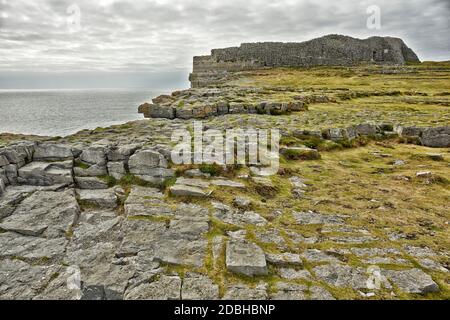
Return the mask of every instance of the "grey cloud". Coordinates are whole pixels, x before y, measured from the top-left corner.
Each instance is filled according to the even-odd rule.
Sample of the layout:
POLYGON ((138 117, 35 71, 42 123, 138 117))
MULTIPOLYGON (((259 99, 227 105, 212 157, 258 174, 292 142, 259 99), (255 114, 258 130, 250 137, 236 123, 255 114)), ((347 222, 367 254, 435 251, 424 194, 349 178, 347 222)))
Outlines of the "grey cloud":
POLYGON ((95 72, 117 71, 126 72, 165 72, 190 69, 192 55, 207 54, 212 48, 238 45, 243 42, 266 41, 302 41, 329 33, 337 33, 360 37, 368 37, 374 35, 386 35, 402 37, 424 60, 450 60, 449 26, 450 0, 362 0, 357 2, 352 0, 333 1, 287 0, 270 1, 256 0, 239 1, 235 0, 187 0, 101 0, 97 1, 81 0, 0 0, 0 73, 8 71, 39 72, 95 72), (67 7, 75 2, 81 9, 81 31, 71 34, 67 27, 67 7), (382 30, 368 30, 366 26, 366 7, 374 4, 381 7, 382 30))

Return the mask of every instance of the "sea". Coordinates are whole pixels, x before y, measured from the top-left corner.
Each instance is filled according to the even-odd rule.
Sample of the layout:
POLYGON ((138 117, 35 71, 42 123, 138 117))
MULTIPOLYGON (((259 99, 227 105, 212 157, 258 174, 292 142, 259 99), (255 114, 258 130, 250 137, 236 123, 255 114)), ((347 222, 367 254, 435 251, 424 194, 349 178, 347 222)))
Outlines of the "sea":
POLYGON ((150 102, 152 98, 170 91, 156 90, 130 89, 84 89, 82 90, 0 90, 0 133, 30 134, 48 136, 66 136, 77 132, 83 129, 94 129, 98 127, 107 127, 115 124, 119 124, 144 118, 137 111, 139 105, 145 102, 150 102))

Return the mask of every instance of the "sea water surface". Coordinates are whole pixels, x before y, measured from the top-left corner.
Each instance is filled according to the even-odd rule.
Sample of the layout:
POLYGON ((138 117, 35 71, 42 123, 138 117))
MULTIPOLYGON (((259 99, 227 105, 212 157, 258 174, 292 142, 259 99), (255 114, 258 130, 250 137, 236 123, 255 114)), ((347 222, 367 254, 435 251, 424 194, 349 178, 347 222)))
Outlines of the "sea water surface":
POLYGON ((138 106, 142 103, 150 101, 154 97, 164 93, 164 91, 131 89, 90 89, 88 90, 0 90, 0 133, 30 134, 52 136, 66 136, 84 129, 93 129, 140 119, 144 119, 142 115, 137 113, 138 106))

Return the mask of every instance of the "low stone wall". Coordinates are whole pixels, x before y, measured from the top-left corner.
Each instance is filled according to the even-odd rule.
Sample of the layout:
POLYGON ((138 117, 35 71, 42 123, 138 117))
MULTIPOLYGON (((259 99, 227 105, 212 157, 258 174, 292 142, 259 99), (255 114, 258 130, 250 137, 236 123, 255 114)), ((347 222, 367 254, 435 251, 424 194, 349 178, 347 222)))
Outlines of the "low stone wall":
POLYGON ((8 185, 22 185, 45 186, 57 185, 75 187, 79 189, 108 189, 108 183, 105 178, 109 176, 120 179, 126 175, 131 174, 149 183, 158 184, 175 175, 174 171, 168 168, 170 150, 165 150, 162 146, 146 147, 137 144, 117 145, 99 143, 90 145, 67 145, 47 142, 45 143, 23 142, 0 149, 0 195, 8 185))
POLYGON ((145 103, 139 107, 138 112, 143 114, 147 118, 160 118, 173 119, 177 118, 182 119, 199 119, 228 114, 264 114, 277 115, 297 111, 303 111, 307 110, 307 103, 301 101, 285 102, 263 102, 250 104, 233 102, 229 103, 225 101, 210 105, 203 105, 184 108, 145 103))
MULTIPOLYGON (((24 185, 47 186, 56 185, 73 186, 79 189, 108 189, 108 184, 103 178, 109 175, 119 180, 126 175, 131 174, 149 183, 158 184, 163 182, 168 178, 175 177, 175 172, 169 168, 170 158, 170 147, 158 145, 149 147, 136 144, 115 145, 98 142, 91 145, 69 145, 46 142, 22 142, 0 149, 0 196, 8 185, 24 185)), ((297 137, 310 136, 333 141, 352 140, 360 136, 374 137, 379 136, 397 136, 406 138, 408 142, 421 144, 425 146, 442 148, 450 147, 450 126, 432 128, 426 127, 412 127, 387 124, 370 124, 366 123, 345 128, 332 128, 320 131, 298 130, 288 133, 297 137)))

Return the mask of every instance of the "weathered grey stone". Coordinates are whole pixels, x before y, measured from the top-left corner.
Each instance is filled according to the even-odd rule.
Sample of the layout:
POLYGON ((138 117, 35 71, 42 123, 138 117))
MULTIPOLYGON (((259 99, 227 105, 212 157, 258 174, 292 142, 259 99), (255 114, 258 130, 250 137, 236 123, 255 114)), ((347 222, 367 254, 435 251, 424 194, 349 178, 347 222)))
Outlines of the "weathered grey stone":
POLYGON ((0 258, 18 258, 32 260, 53 260, 58 258, 62 258, 67 246, 68 240, 64 238, 45 239, 40 237, 26 236, 13 232, 0 233, 0 258))
POLYGON ((0 177, 0 198, 6 190, 6 185, 7 181, 4 177, 0 177))
POLYGON ((423 258, 418 260, 419 264, 424 268, 435 271, 441 272, 445 272, 445 273, 449 272, 449 270, 441 265, 440 263, 433 260, 427 258, 423 258))
POLYGON ((243 274, 248 276, 261 275, 266 275, 268 271, 267 268, 265 256, 262 250, 255 244, 244 241, 232 240, 227 243, 226 248, 226 263, 227 269, 233 272, 243 274))
POLYGON ((71 166, 70 168, 71 161, 67 162, 55 162, 51 163, 43 162, 33 162, 19 169, 18 174, 18 182, 24 184, 42 186, 48 186, 56 184, 65 184, 69 185, 73 184, 73 180, 71 166))
POLYGON ((291 253, 284 253, 280 254, 266 254, 266 258, 267 262, 278 266, 286 266, 290 265, 297 266, 302 266, 303 264, 300 255, 291 253))
POLYGON ((52 279, 59 271, 60 267, 54 266, 44 266, 32 265, 17 259, 3 259, 0 265, 0 299, 5 300, 32 300, 39 292, 45 288, 52 279))
POLYGON ((145 117, 152 118, 161 118, 174 119, 175 117, 175 108, 174 108, 170 106, 163 106, 156 104, 144 104, 139 107, 145 117))
POLYGON ((333 237, 330 237, 326 240, 342 244, 363 244, 372 242, 378 240, 378 238, 371 236, 337 236, 333 237))
POLYGON ((21 187, 14 186, 10 186, 4 193, 2 197, 0 197, 0 220, 12 214, 18 204, 29 195, 32 191, 25 190, 21 187))
POLYGON ((198 197, 205 197, 209 195, 202 189, 198 187, 189 186, 185 185, 177 184, 171 187, 170 188, 170 193, 175 196, 179 196, 198 197))
POLYGON ((311 273, 307 270, 297 270, 290 268, 281 268, 279 271, 280 277, 284 279, 291 280, 296 280, 301 279, 308 280, 312 279, 312 277, 311 273))
POLYGON ((66 145, 60 144, 44 143, 35 145, 33 157, 34 161, 58 161, 70 159, 73 159, 73 154, 70 147, 66 145))
POLYGON ((183 280, 182 288, 181 293, 181 298, 184 300, 217 300, 219 297, 219 289, 218 285, 213 283, 211 279, 204 275, 188 273, 183 280))
POLYGON ((237 188, 244 188, 246 187, 245 184, 238 182, 230 180, 218 179, 214 180, 212 180, 211 183, 212 184, 216 186, 224 187, 237 188))
POLYGON ((310 299, 313 300, 335 300, 335 298, 325 289, 321 287, 315 286, 314 286, 310 288, 310 299))
POLYGON ((92 164, 96 164, 100 166, 105 166, 107 161, 106 155, 108 150, 106 147, 102 146, 97 146, 93 145, 84 150, 83 151, 80 156, 79 159, 85 163, 92 164))
POLYGON ((431 128, 427 128, 423 130, 421 137, 421 141, 424 146, 433 147, 443 148, 450 147, 450 126, 442 126, 444 127, 431 128))
POLYGON ((150 283, 145 283, 141 285, 126 291, 125 296, 125 300, 181 300, 181 287, 182 283, 181 279, 177 276, 170 276, 162 275, 162 276, 150 283))
POLYGON ((233 204, 237 207, 241 209, 248 209, 251 205, 251 200, 246 198, 238 197, 237 197, 233 200, 233 204))
POLYGON ((107 153, 107 157, 108 161, 115 162, 120 162, 127 161, 131 155, 135 153, 141 146, 138 144, 128 144, 124 145, 120 145, 116 147, 109 149, 107 153))
POLYGON ((16 185, 18 181, 18 166, 15 164, 11 164, 4 167, 6 176, 10 185, 16 185))
POLYGON ((360 135, 369 136, 373 136, 377 134, 379 130, 379 127, 376 125, 365 123, 367 124, 361 124, 357 125, 354 127, 356 132, 360 135))
POLYGON ((309 262, 339 262, 340 260, 336 257, 323 251, 316 249, 308 249, 303 253, 300 255, 309 262))
POLYGON ((9 163, 9 162, 5 155, 0 155, 0 167, 2 167, 10 164, 9 163))
POLYGON ((76 177, 74 178, 76 186, 79 189, 90 189, 92 190, 97 189, 95 190, 102 189, 108 189, 108 185, 107 182, 99 178, 93 177, 76 177))
POLYGON ((243 284, 235 284, 227 287, 227 291, 223 297, 224 300, 264 300, 268 299, 267 288, 265 284, 260 284, 253 288, 247 286, 243 284))
POLYGON ((117 197, 113 189, 93 190, 77 189, 76 192, 78 197, 81 202, 85 203, 99 207, 106 208, 110 208, 114 209, 118 206, 117 197))
POLYGON ((306 212, 293 212, 293 216, 296 222, 301 225, 323 224, 328 225, 338 225, 344 223, 346 217, 342 215, 337 215, 323 214, 317 213, 310 211, 306 212))
POLYGON ((22 167, 26 163, 24 155, 19 153, 14 147, 6 147, 8 148, 4 148, 0 149, 0 155, 1 155, 7 159, 10 164, 15 164, 19 167, 22 167))
POLYGON ((213 213, 214 217, 226 223, 235 225, 240 226, 244 226, 249 224, 259 226, 263 226, 267 224, 267 220, 257 213, 252 211, 247 211, 242 213, 234 210, 230 207, 226 205, 219 203, 213 202, 212 204, 215 210, 213 213))
POLYGON ((439 287, 433 280, 430 276, 419 269, 412 269, 408 270, 403 270, 399 271, 389 270, 383 270, 382 273, 396 286, 402 291, 408 293, 412 293, 423 294, 440 291, 439 287))
POLYGON ((275 300, 306 300, 306 295, 307 287, 303 285, 297 284, 286 283, 282 282, 278 282, 277 284, 276 282, 275 288, 276 292, 275 292, 270 295, 270 299, 275 300))
POLYGON ((268 229, 264 231, 255 231, 255 236, 258 240, 259 242, 271 244, 275 244, 282 249, 285 245, 285 241, 280 232, 278 229, 268 229))
POLYGON ((316 266, 313 270, 317 277, 331 285, 338 287, 350 287, 354 289, 367 289, 367 277, 364 271, 360 268, 353 268, 347 265, 335 263, 335 264, 316 266))
POLYGON ((149 170, 156 168, 167 168, 168 163, 162 154, 153 150, 140 150, 130 157, 129 162, 129 168, 131 174, 140 175, 149 175, 149 170))
POLYGON ((73 190, 67 190, 63 192, 37 191, 20 203, 15 210, 12 215, 4 219, 0 225, 1 230, 13 231, 24 235, 39 236, 50 238, 64 237, 69 230, 77 221, 80 210, 76 201, 73 190))
POLYGON ((420 137, 422 134, 423 128, 421 128, 414 126, 408 126, 410 127, 402 126, 396 126, 395 125, 394 130, 399 136, 406 137, 420 137))
POLYGON ((171 169, 159 168, 154 168, 148 170, 146 175, 138 174, 135 176, 137 177, 144 181, 154 184, 159 184, 163 183, 166 179, 173 178, 175 175, 175 171, 171 169))
POLYGON ((351 251, 356 255, 359 257, 368 256, 376 256, 395 255, 400 255, 401 253, 398 249, 394 248, 352 248, 351 251))
POLYGON ((436 255, 436 253, 434 251, 427 247, 422 247, 407 245, 405 245, 404 248, 406 252, 412 256, 420 258, 431 257, 437 256, 436 255))
POLYGON ((55 273, 56 278, 51 281, 47 286, 45 286, 44 290, 37 295, 32 299, 37 300, 79 300, 82 298, 83 294, 81 287, 82 287, 81 283, 76 283, 76 281, 72 281, 70 289, 68 286, 68 281, 72 278, 79 276, 76 274, 77 270, 73 268, 69 267, 60 267, 57 274, 55 273))
POLYGON ((410 266, 411 262, 407 260, 399 258, 383 257, 373 257, 371 258, 363 259, 362 262, 369 265, 379 265, 383 264, 392 265, 399 265, 410 266))
POLYGON ((165 196, 157 189, 153 188, 146 188, 137 186, 133 186, 124 206, 126 215, 130 217, 133 216, 170 216, 174 214, 174 211, 171 207, 167 206, 167 203, 161 199, 165 196))
POLYGON ((171 220, 169 224, 169 231, 172 235, 172 238, 177 239, 179 238, 184 239, 193 240, 201 238, 203 234, 209 231, 209 224, 207 220, 199 217, 193 217, 183 217, 185 218, 171 220))
POLYGON ((117 257, 124 257, 136 255, 142 251, 148 251, 153 252, 154 250, 156 241, 162 238, 166 231, 167 230, 165 222, 160 222, 136 219, 128 219, 123 220, 122 227, 123 238, 117 253, 117 257))
POLYGON ((115 179, 119 180, 122 178, 127 174, 126 170, 125 163, 121 161, 117 161, 119 162, 108 162, 107 166, 109 175, 115 178, 115 179))
POLYGON ((92 177, 105 176, 108 174, 107 169, 107 167, 103 165, 99 165, 95 164, 96 165, 92 165, 87 168, 83 168, 75 166, 73 170, 74 170, 74 175, 78 177, 92 177))
POLYGON ((168 264, 186 266, 192 266, 200 268, 203 267, 208 243, 203 239, 196 240, 182 239, 175 239, 170 235, 166 234, 154 243, 154 261, 156 261, 168 264))
POLYGON ((176 180, 176 184, 182 185, 195 187, 202 188, 207 188, 210 186, 210 182, 208 181, 203 180, 199 179, 192 179, 181 177, 176 180))

